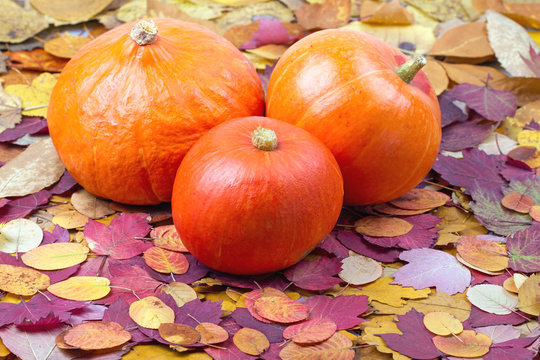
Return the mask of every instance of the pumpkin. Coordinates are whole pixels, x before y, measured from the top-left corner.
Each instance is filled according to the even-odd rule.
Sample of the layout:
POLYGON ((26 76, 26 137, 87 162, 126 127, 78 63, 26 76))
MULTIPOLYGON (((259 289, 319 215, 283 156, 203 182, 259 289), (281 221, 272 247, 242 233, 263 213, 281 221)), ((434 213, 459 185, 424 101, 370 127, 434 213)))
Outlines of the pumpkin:
POLYGON ((122 203, 143 205, 170 201, 175 173, 183 157, 192 144, 204 133, 219 123, 237 117, 262 114, 264 110, 264 96, 261 84, 254 68, 238 49, 222 37, 199 25, 172 19, 156 19, 125 24, 107 32, 85 45, 68 63, 61 73, 51 95, 47 118, 51 137, 61 159, 70 174, 90 193, 122 203))
POLYGON ((423 64, 422 57, 410 60, 395 48, 363 32, 345 29, 332 29, 316 32, 302 39, 289 48, 279 60, 269 80, 266 111, 267 116, 289 122, 307 130, 321 140, 331 150, 339 164, 344 178, 344 203, 348 205, 361 205, 385 202, 400 196, 416 186, 430 170, 437 156, 441 138, 440 111, 437 98, 424 73, 419 70, 423 64))
POLYGON ((173 189, 172 210, 174 225, 186 248, 200 261, 208 266, 221 271, 237 274, 257 274, 276 271, 295 264, 314 248, 331 231, 337 220, 342 206, 343 190, 342 177, 338 165, 330 151, 318 140, 306 131, 287 123, 265 117, 247 117, 229 121, 215 127, 202 137, 188 152, 178 170, 173 189))

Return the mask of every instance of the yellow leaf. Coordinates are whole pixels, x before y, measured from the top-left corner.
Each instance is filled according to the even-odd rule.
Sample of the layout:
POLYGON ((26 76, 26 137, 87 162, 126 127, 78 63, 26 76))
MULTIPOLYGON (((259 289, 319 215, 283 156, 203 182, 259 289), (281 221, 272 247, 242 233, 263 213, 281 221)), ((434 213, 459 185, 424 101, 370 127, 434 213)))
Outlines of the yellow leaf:
POLYGON ((0 264, 0 290, 23 296, 36 294, 38 290, 46 290, 50 283, 50 277, 33 269, 5 264, 0 264))
POLYGON ((161 286, 161 291, 166 293, 172 296, 176 303, 178 307, 182 306, 186 303, 197 298, 197 294, 194 289, 190 286, 184 283, 178 282, 173 282, 162 287, 161 286))
POLYGON ((391 278, 380 278, 374 282, 363 286, 357 294, 369 296, 370 301, 376 300, 382 303, 398 307, 405 305, 407 301, 403 299, 416 299, 427 298, 431 291, 429 288, 417 290, 411 287, 404 287, 397 285, 389 284, 394 280, 391 278))
POLYGON ((210 301, 213 302, 217 302, 222 301, 221 306, 221 310, 233 312, 236 308, 236 303, 227 295, 225 291, 220 291, 222 292, 213 293, 209 293, 205 294, 205 299, 210 301))
POLYGON ((21 84, 9 85, 5 87, 5 92, 9 94, 15 95, 21 98, 23 109, 22 114, 28 116, 35 116, 46 117, 50 95, 57 80, 57 76, 46 72, 40 75, 33 80, 31 85, 25 85, 21 84), (40 108, 24 110, 26 108, 30 108, 32 107, 38 107, 40 108))
POLYGON ((68 22, 75 22, 73 23, 84 21, 89 19, 103 10, 108 5, 113 1, 111 0, 94 0, 90 1, 86 0, 70 0, 68 3, 63 0, 32 0, 31 3, 38 11, 55 19, 68 22))
POLYGON ((519 310, 531 315, 538 316, 540 315, 540 274, 533 274, 526 280, 523 283, 519 288, 518 299, 518 304, 519 310))
POLYGON ((132 350, 121 358, 124 360, 196 360, 211 360, 212 358, 204 352, 192 352, 180 353, 163 345, 137 345, 130 349, 132 350))
POLYGON ((0 339, 0 357, 5 357, 7 356, 11 353, 7 347, 3 344, 2 339, 0 339))
POLYGON ((382 276, 383 270, 380 263, 366 256, 356 254, 342 259, 342 270, 339 274, 340 278, 350 284, 357 285, 365 284, 374 281, 382 276))
POLYGON ((492 344, 492 340, 488 335, 481 333, 477 333, 473 330, 465 330, 459 335, 446 337, 440 336, 436 336, 433 338, 433 342, 436 348, 449 355, 459 357, 480 357, 489 352, 490 345, 492 344))
POLYGON ((394 359, 395 360, 409 360, 410 358, 399 353, 386 346, 383 339, 376 334, 403 334, 398 328, 397 325, 393 320, 395 315, 378 315, 372 317, 360 325, 363 329, 361 338, 366 344, 375 345, 378 351, 383 353, 392 354, 394 359))
POLYGON ((52 222, 57 225, 65 229, 73 229, 80 228, 87 224, 89 219, 88 217, 82 214, 75 210, 67 210, 59 213, 53 217, 52 222))
POLYGON ((529 146, 536 147, 536 148, 540 147, 540 131, 536 130, 523 130, 518 133, 517 139, 518 143, 522 146, 529 146))
POLYGON ((75 276, 66 280, 53 284, 47 288, 53 295, 70 300, 87 301, 96 300, 102 298, 110 292, 111 288, 109 287, 110 283, 109 279, 104 277, 82 276, 75 276))
POLYGON ((49 244, 43 245, 27 252, 21 256, 21 259, 25 265, 32 267, 39 270, 57 270, 67 268, 81 263, 85 261, 89 252, 89 248, 83 245, 76 243, 53 243, 49 244))
POLYGON ((134 21, 142 18, 146 16, 146 11, 147 9, 146 4, 146 0, 133 0, 128 2, 123 5, 117 10, 116 17, 119 20, 125 23, 134 21))
POLYGON ((149 296, 134 302, 130 305, 129 312, 130 317, 138 324, 143 327, 151 329, 158 329, 162 323, 173 323, 175 318, 174 311, 161 300, 158 298, 153 296, 149 296))
POLYGON ((27 9, 23 6, 21 6, 15 2, 8 0, 0 0, 0 7, 2 10, 0 13, 0 42, 17 43, 24 41, 47 28, 49 24, 43 15, 34 10, 31 6, 27 9))
POLYGON ((424 316, 423 321, 424 324, 427 329, 434 334, 444 336, 453 334, 456 335, 463 331, 463 325, 456 317, 449 313, 445 312, 430 312, 424 316))
POLYGON ((245 327, 234 334, 233 339, 234 344, 244 353, 255 356, 259 355, 268 349, 270 345, 269 341, 266 336, 261 332, 257 330, 245 327))

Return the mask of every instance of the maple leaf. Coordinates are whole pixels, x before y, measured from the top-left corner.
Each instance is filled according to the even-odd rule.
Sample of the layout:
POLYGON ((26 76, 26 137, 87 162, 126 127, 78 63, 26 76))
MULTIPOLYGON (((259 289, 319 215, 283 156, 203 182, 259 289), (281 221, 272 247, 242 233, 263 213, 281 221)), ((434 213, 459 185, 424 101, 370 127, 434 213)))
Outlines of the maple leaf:
POLYGON ((341 271, 341 261, 337 258, 322 257, 311 261, 304 260, 291 267, 284 272, 285 277, 298 287, 307 290, 323 290, 331 288, 342 281, 342 280, 333 276, 336 275, 341 271))
POLYGON ((129 303, 138 300, 134 293, 140 298, 154 295, 155 291, 162 283, 157 281, 150 277, 146 271, 140 266, 122 263, 116 264, 112 262, 109 266, 111 285, 111 292, 105 297, 95 301, 96 303, 106 305, 113 303, 120 297, 127 301, 129 303))
POLYGON ((310 319, 317 319, 317 318, 333 320, 337 326, 337 330, 343 330, 352 328, 365 320, 357 317, 368 310, 368 297, 363 295, 349 295, 332 298, 325 295, 317 295, 309 298, 305 303, 310 312, 310 319))
POLYGON ((394 246, 406 249, 432 247, 436 241, 437 233, 440 229, 432 230, 441 220, 439 217, 429 214, 420 215, 405 217, 406 221, 413 225, 413 228, 406 234, 393 237, 374 237, 363 235, 364 239, 373 244, 384 247, 390 247, 394 246))
POLYGON ((50 192, 46 190, 42 190, 38 192, 30 195, 29 195, 12 200, 8 203, 0 208, 0 222, 8 222, 15 219, 19 218, 23 218, 27 216, 39 206, 46 204, 51 196, 50 192))
POLYGON ((474 212, 475 218, 479 221, 489 230, 497 234, 507 236, 512 234, 518 231, 523 230, 530 226, 532 221, 531 217, 527 214, 522 214, 507 209, 501 205, 502 196, 495 192, 481 186, 478 186, 472 189, 472 196, 474 201, 469 204, 474 212))
POLYGON ((73 326, 89 321, 102 321, 105 312, 108 308, 101 305, 89 304, 79 309, 72 310, 68 323, 73 326))
POLYGON ((433 167, 440 175, 452 185, 466 188, 466 193, 470 194, 470 191, 476 186, 481 187, 492 192, 500 192, 501 187, 506 185, 506 182, 499 173, 499 169, 504 163, 507 157, 503 156, 488 155, 481 150, 474 148, 463 150, 463 160, 452 157, 443 155, 439 156, 433 167))
POLYGON ((152 246, 152 243, 136 239, 136 237, 143 237, 150 231, 151 227, 147 222, 148 215, 144 214, 123 214, 118 217, 114 218, 109 226, 107 226, 99 222, 90 219, 84 230, 84 235, 90 249, 94 252, 100 255, 108 255, 115 259, 128 259, 140 254, 152 246))
POLYGON ((540 224, 535 224, 527 229, 515 232, 513 235, 508 238, 506 244, 508 252, 510 258, 509 265, 513 270, 528 273, 540 271, 540 224))
POLYGON ((349 256, 349 251, 337 238, 337 232, 332 232, 324 238, 322 242, 317 246, 331 254, 334 254, 337 258, 341 259, 345 258, 349 256))
POLYGON ((265 323, 258 320, 253 317, 246 308, 237 308, 231 315, 238 325, 250 328, 255 329, 263 333, 268 339, 272 343, 277 343, 283 341, 283 333, 284 329, 289 325, 287 324, 269 323, 265 323))
POLYGON ((436 286, 436 289, 452 295, 458 292, 463 292, 469 285, 471 281, 471 274, 469 270, 458 262, 455 257, 443 251, 432 249, 411 249, 400 254, 400 259, 409 263, 402 267, 394 274, 394 280, 393 284, 399 284, 403 286, 411 286, 417 289, 421 289, 432 286, 436 286))
POLYGON ((531 43, 529 50, 529 58, 520 53, 520 56, 523 61, 527 66, 534 74, 536 77, 540 78, 540 52, 536 52, 534 48, 531 43))
POLYGON ((57 225, 53 228, 52 232, 46 231, 43 232, 43 240, 41 244, 42 245, 54 243, 60 243, 69 242, 70 238, 69 231, 57 225))
POLYGON ((507 116, 513 116, 517 108, 517 97, 513 92, 492 89, 488 87, 489 74, 484 87, 467 83, 463 83, 455 86, 450 92, 455 99, 465 102, 469 107, 473 109, 488 120, 499 122, 505 121, 507 116))
POLYGON ((398 321, 397 325, 404 335, 394 334, 377 334, 382 338, 388 347, 402 354, 415 359, 430 359, 437 358, 443 355, 433 344, 432 339, 435 335, 429 332, 425 327, 423 321, 424 315, 413 309, 404 315, 397 315, 398 321))
POLYGON ((364 239, 359 234, 348 231, 341 230, 337 232, 337 238, 344 246, 358 254, 360 254, 381 262, 396 262, 399 258, 399 254, 401 251, 396 249, 386 248, 372 244, 364 239))

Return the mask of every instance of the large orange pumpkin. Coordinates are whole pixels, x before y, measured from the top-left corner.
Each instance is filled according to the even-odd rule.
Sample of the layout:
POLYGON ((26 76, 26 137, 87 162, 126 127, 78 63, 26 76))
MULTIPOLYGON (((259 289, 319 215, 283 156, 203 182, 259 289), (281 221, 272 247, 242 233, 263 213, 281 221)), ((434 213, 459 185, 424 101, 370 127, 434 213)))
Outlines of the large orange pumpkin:
POLYGON ((264 110, 264 97, 259 79, 252 65, 230 42, 201 26, 172 19, 153 19, 153 21, 125 24, 104 34, 87 44, 71 59, 62 72, 52 93, 47 118, 52 139, 62 161, 73 177, 90 193, 127 204, 154 204, 170 200, 175 173, 183 157, 192 144, 205 132, 219 123, 236 117, 262 114, 264 110))
POLYGON ((256 274, 280 270, 297 262, 311 250, 331 231, 337 220, 342 206, 343 188, 342 177, 337 163, 331 153, 321 142, 304 130, 287 123, 263 117, 248 117, 229 121, 215 127, 206 134, 190 149, 180 166, 175 180, 172 201, 172 210, 174 223, 185 246, 198 260, 215 269, 236 274, 256 274))
POLYGON ((267 96, 267 116, 289 122, 306 129, 325 143, 336 157, 343 173, 345 188, 344 203, 350 205, 358 205, 380 203, 399 197, 418 184, 429 171, 437 155, 441 137, 440 110, 436 96, 423 72, 414 73, 420 68, 420 61, 405 65, 399 71, 406 82, 396 72, 395 68, 406 62, 407 58, 395 48, 367 34, 355 30, 333 29, 314 33, 297 42, 287 50, 278 62, 270 78, 267 96))

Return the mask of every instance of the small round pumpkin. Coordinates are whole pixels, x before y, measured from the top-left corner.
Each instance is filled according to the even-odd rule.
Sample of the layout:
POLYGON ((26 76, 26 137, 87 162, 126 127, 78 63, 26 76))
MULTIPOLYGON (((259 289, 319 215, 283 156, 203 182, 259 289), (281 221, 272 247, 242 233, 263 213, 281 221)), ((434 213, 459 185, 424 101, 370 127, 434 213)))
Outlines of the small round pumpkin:
POLYGON ((247 117, 229 121, 215 127, 202 137, 188 152, 178 170, 173 189, 172 212, 175 226, 186 248, 201 262, 217 270, 237 274, 257 274, 280 270, 296 263, 317 245, 331 231, 339 216, 343 197, 343 183, 339 167, 332 154, 321 142, 304 130, 287 123, 265 117, 247 117))
POLYGON ((441 138, 440 111, 437 98, 424 73, 419 70, 422 65, 420 58, 407 63, 407 57, 391 46, 363 32, 343 29, 331 29, 317 32, 302 39, 289 48, 280 59, 272 73, 268 86, 266 111, 267 116, 289 122, 307 130, 327 145, 340 165, 343 174, 345 190, 344 203, 348 205, 360 205, 380 203, 399 197, 417 185, 429 171, 437 156, 441 138))
POLYGON ((129 204, 154 204, 170 200, 175 173, 183 157, 192 144, 205 132, 221 122, 242 116, 261 115, 264 110, 264 96, 259 79, 254 68, 238 49, 222 37, 201 26, 173 19, 155 19, 122 25, 100 36, 84 46, 69 62, 63 70, 51 95, 47 118, 51 137, 62 161, 72 176, 88 191, 98 196, 129 204))

